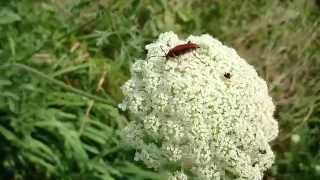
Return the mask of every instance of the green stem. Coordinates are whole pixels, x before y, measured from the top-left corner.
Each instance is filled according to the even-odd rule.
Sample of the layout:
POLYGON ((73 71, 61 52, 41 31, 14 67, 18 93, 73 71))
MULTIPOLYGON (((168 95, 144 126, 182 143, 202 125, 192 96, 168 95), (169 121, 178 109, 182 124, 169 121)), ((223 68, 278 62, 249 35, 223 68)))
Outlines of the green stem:
POLYGON ((96 101, 99 102, 114 105, 112 106, 116 106, 117 103, 110 97, 108 99, 97 96, 86 92, 68 85, 45 74, 29 66, 23 64, 17 63, 13 63, 12 65, 32 73, 46 80, 67 90, 80 95, 96 101))

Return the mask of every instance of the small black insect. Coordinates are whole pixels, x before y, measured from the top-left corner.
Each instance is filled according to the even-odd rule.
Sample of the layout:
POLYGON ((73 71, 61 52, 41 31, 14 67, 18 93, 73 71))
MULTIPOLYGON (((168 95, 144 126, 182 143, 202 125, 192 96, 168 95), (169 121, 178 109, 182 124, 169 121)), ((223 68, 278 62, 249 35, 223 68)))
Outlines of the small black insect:
POLYGON ((232 78, 231 77, 231 74, 229 73, 224 73, 224 77, 228 79, 232 78))
POLYGON ((259 153, 262 154, 266 154, 266 150, 262 149, 259 149, 259 153))
POLYGON ((256 160, 252 165, 252 167, 255 167, 258 163, 256 160))

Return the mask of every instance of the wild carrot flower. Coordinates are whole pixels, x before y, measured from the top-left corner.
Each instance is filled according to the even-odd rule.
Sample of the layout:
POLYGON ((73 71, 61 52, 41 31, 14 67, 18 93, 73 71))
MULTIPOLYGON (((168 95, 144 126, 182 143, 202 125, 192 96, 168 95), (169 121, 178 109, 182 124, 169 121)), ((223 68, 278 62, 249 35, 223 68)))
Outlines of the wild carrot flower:
POLYGON ((136 150, 135 160, 143 161, 145 165, 156 170, 166 169, 170 175, 169 179, 187 179, 187 177, 197 177, 203 179, 244 179, 253 180, 262 179, 264 171, 270 167, 274 160, 274 155, 268 143, 278 135, 278 125, 273 116, 275 107, 269 95, 266 82, 260 78, 254 68, 238 55, 235 50, 226 46, 209 35, 191 36, 184 40, 180 40, 172 31, 160 35, 157 41, 146 46, 148 53, 145 60, 137 60, 133 65, 131 70, 132 78, 126 82, 122 88, 125 98, 120 106, 123 110, 127 110, 134 116, 133 120, 122 132, 124 143, 136 150), (165 53, 177 45, 189 42, 198 44, 200 48, 166 60, 165 53))

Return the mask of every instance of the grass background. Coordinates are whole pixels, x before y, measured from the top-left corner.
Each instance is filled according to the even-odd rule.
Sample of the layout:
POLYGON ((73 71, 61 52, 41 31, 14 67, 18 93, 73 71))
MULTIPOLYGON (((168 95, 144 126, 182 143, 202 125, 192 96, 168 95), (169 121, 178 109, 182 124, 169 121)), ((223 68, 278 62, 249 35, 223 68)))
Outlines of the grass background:
POLYGON ((192 34, 196 35, 208 33, 237 50, 239 54, 255 66, 259 74, 268 81, 269 89, 277 108, 275 115, 280 125, 280 136, 271 144, 277 156, 275 164, 266 174, 265 179, 320 179, 320 21, 320 2, 316 0, 275 0, 271 1, 249 0, 238 1, 230 0, 183 1, 179 0, 67 0, 11 0, 0 2, 0 179, 121 179, 163 179, 162 174, 147 169, 141 163, 133 161, 133 152, 121 146, 119 139, 118 130, 124 127, 129 120, 128 115, 117 110, 116 105, 122 98, 119 88, 130 76, 129 67, 136 59, 145 57, 144 46, 154 40, 162 32, 173 30, 182 38, 192 34))

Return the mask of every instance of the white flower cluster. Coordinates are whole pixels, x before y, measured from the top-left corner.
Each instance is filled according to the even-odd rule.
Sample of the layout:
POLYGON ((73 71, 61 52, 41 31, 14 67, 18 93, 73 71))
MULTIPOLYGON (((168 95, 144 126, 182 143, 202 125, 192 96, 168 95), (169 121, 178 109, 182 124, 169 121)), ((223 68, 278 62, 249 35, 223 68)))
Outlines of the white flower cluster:
POLYGON ((268 93, 266 82, 260 78, 254 68, 238 55, 235 50, 225 46, 219 41, 209 35, 191 36, 184 40, 180 40, 172 31, 160 35, 157 41, 146 46, 148 52, 146 60, 137 60, 133 65, 131 71, 132 77, 122 88, 125 98, 120 106, 123 110, 127 110, 134 115, 134 119, 123 131, 123 138, 125 143, 136 150, 135 160, 143 161, 147 166, 158 170, 167 169, 170 175, 169 179, 191 179, 195 177, 202 179, 240 179, 257 180, 262 179, 264 171, 270 167, 274 160, 274 155, 268 143, 278 135, 278 125, 273 116, 275 107, 268 93), (185 44, 190 41, 200 47, 173 57, 164 57, 171 48, 181 44, 185 44))

